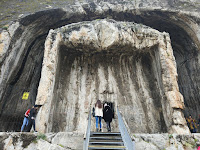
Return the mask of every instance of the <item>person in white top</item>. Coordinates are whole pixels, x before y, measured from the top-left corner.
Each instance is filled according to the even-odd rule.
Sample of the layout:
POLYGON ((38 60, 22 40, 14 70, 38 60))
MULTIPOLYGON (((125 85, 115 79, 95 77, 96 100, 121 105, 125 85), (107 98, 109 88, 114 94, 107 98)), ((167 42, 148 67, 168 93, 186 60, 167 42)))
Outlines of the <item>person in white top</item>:
POLYGON ((95 115, 96 125, 96 129, 97 133, 99 130, 101 132, 102 131, 101 127, 102 128, 101 122, 103 115, 103 111, 102 104, 100 100, 97 100, 96 104, 95 105, 95 115), (100 125, 100 129, 98 129, 98 123, 100 125))

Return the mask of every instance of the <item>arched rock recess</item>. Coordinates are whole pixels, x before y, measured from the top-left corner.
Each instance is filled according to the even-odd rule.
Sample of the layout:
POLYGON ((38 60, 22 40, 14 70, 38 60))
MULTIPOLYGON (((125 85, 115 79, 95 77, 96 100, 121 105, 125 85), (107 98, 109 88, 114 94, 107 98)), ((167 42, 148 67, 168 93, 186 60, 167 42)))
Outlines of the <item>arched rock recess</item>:
POLYGON ((95 21, 71 24, 55 30, 50 30, 45 43, 45 49, 42 73, 36 103, 43 105, 38 115, 38 129, 43 132, 74 131, 83 132, 87 125, 87 118, 89 109, 93 106, 97 99, 106 100, 114 103, 121 111, 124 116, 131 131, 136 132, 154 133, 161 132, 172 132, 189 133, 185 120, 181 110, 184 106, 182 96, 179 92, 177 82, 177 78, 176 65, 168 33, 162 33, 142 25, 125 22, 116 22, 113 20, 97 20, 95 21))
MULTIPOLYGON (((43 53, 43 44, 49 29, 56 28, 71 23, 97 19, 109 17, 119 21, 133 21, 147 25, 162 31, 169 32, 171 37, 175 56, 178 57, 179 62, 177 62, 178 68, 178 72, 180 70, 179 81, 183 80, 184 82, 178 82, 182 93, 185 98, 186 106, 190 109, 195 108, 199 102, 194 94, 198 92, 191 93, 189 88, 183 84, 189 85, 196 91, 198 88, 198 80, 193 77, 198 77, 198 73, 195 73, 195 70, 199 70, 198 62, 199 36, 199 18, 193 14, 176 12, 177 11, 159 10, 137 10, 130 6, 123 7, 124 4, 114 5, 102 2, 98 4, 92 3, 81 5, 72 6, 65 9, 55 9, 46 11, 38 12, 34 14, 26 16, 14 24, 9 28, 10 36, 11 34, 10 42, 6 48, 6 52, 1 61, 1 72, 0 89, 1 102, 0 100, 1 121, 5 123, 4 118, 10 117, 8 114, 9 111, 11 116, 15 113, 13 120, 19 119, 19 125, 20 123, 24 112, 26 108, 34 103, 36 97, 41 68, 38 64, 41 64, 43 53), (27 58, 31 57, 31 53, 38 53, 40 50, 40 55, 39 60, 34 60, 35 64, 33 70, 35 77, 33 82, 31 76, 27 75, 27 80, 24 81, 24 76, 28 67, 24 67, 25 62, 27 64, 27 58), (28 102, 19 102, 22 93, 19 87, 24 87, 24 84, 27 89, 33 90, 31 91, 32 100, 28 102), (191 60, 188 58, 194 58, 192 63, 194 69, 190 70, 187 66, 191 64, 186 61, 186 67, 182 66, 187 69, 179 69, 179 64, 182 64, 186 60, 191 60), (189 57, 183 53, 188 50, 189 55, 190 51, 189 46, 194 52, 194 57, 189 57), (188 41, 189 45, 186 48, 185 42, 175 37, 178 35, 184 35, 184 41, 188 41), (184 75, 186 71, 190 80, 186 80, 191 82, 185 82, 184 77, 180 78, 184 75), (180 55, 185 57, 179 57, 180 50, 184 50, 180 55), (34 68, 38 68, 35 71, 34 68), (192 96, 192 102, 190 100, 192 96)), ((10 124, 2 124, 2 131, 12 130, 15 128, 11 120, 10 124)), ((199 112, 198 107, 193 111, 190 112, 199 112)), ((197 113, 193 114, 197 116, 197 113)))

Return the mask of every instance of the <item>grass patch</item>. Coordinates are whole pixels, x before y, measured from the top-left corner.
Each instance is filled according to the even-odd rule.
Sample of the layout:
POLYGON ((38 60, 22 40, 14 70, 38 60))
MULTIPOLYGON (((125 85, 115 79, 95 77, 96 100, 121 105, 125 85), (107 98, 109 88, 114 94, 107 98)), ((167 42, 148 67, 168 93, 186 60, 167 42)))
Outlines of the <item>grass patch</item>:
POLYGON ((57 144, 61 147, 63 148, 65 147, 61 144, 57 144))
POLYGON ((134 134, 133 135, 136 139, 136 135, 134 134))
POLYGON ((38 143, 37 139, 34 139, 33 142, 34 144, 38 143))
POLYGON ((41 139, 47 141, 47 138, 45 134, 41 133, 40 132, 37 136, 32 142, 36 144, 37 143, 39 142, 37 141, 41 139))
POLYGON ((194 143, 190 143, 186 142, 184 145, 185 147, 192 148, 196 148, 197 144, 193 142, 194 143))
POLYGON ((193 148, 194 145, 193 145, 189 143, 185 143, 185 145, 186 147, 193 148))
POLYGON ((37 138, 37 140, 42 139, 46 141, 47 139, 46 135, 41 133, 40 132, 37 136, 36 140, 37 138))
POLYGON ((38 140, 42 139, 43 140, 47 141, 47 136, 45 134, 41 133, 39 133, 36 138, 32 141, 34 144, 38 143, 38 140))
POLYGON ((3 30, 7 30, 9 28, 7 26, 3 26, 2 28, 3 30))
POLYGON ((171 134, 169 134, 169 139, 173 138, 173 135, 171 134))

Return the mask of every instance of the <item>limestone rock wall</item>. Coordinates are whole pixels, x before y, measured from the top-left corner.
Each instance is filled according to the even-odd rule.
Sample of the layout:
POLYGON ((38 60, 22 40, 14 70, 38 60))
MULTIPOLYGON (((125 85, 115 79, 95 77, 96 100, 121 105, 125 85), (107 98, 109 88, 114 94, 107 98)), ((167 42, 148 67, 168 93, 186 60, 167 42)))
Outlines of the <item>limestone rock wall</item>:
POLYGON ((126 4, 133 7, 133 8, 140 9, 150 9, 155 8, 160 9, 164 8, 165 9, 185 11, 194 12, 199 12, 200 8, 200 4, 198 0, 175 0, 177 1, 171 0, 120 0, 91 0, 64 0, 60 1, 54 0, 48 1, 44 0, 40 0, 40 2, 36 1, 28 0, 23 1, 23 0, 18 1, 14 0, 5 0, 0 3, 1 14, 0 17, 1 22, 0 23, 0 27, 6 27, 6 24, 9 24, 11 20, 12 21, 25 16, 28 14, 33 13, 39 11, 65 7, 71 5, 77 4, 98 3, 105 3, 107 2, 113 4, 122 4, 126 4))
POLYGON ((74 131, 83 132, 87 125, 87 117, 89 109, 93 107, 97 99, 112 102, 122 111, 128 125, 132 132, 144 132, 148 133, 169 132, 188 133, 185 120, 181 111, 184 107, 182 95, 178 91, 176 65, 171 46, 168 34, 159 32, 145 26, 124 22, 116 22, 113 20, 97 20, 92 22, 71 24, 50 32, 45 43, 45 52, 42 73, 36 103, 43 105, 38 115, 38 130, 43 132, 74 131))
MULTIPOLYGON (((83 148, 83 135, 75 133, 76 132, 65 133, 67 132, 49 133, 44 134, 38 133, 22 133, 24 134, 13 132, 15 133, 6 133, 2 132, 1 131, 0 136, 1 141, 0 142, 1 150, 13 150, 17 149, 24 150, 50 150, 48 149, 55 150, 72 150, 70 149, 78 150, 82 150, 83 148)), ((162 149, 171 150, 196 150, 197 148, 200 144, 200 135, 198 134, 185 135, 171 134, 134 134, 133 133, 132 138, 134 141, 135 145, 135 149, 140 150, 148 149, 157 150, 164 150, 162 149)))
POLYGON ((36 150, 34 149, 41 150, 50 150, 48 149, 55 150, 67 150, 74 149, 79 150, 83 149, 83 135, 81 134, 70 132, 66 133, 62 132, 56 133, 43 134, 39 133, 20 133, 15 132, 9 133, 1 132, 0 135, 0 140, 1 138, 0 145, 1 146, 0 149, 3 150, 28 150, 36 150))
MULTIPOLYGON (((43 52, 44 46, 43 47, 44 40, 40 37, 34 40, 32 44, 28 45, 30 41, 27 43, 23 41, 24 36, 28 35, 21 35, 21 39, 16 39, 18 43, 22 42, 21 45, 11 47, 14 49, 9 49, 14 42, 10 40, 6 41, 10 43, 4 43, 3 49, 1 57, 1 74, 0 78, 1 82, 1 87, 0 94, 1 92, 0 111, 0 125, 1 131, 11 130, 18 129, 15 131, 20 131, 21 123, 19 123, 23 121, 23 117, 25 109, 31 108, 32 105, 34 105, 36 97, 38 84, 39 84, 40 75, 43 56, 43 52), (30 92, 28 100, 22 100, 23 92, 30 92), (28 48, 26 52, 22 51, 25 49, 18 50, 20 46, 28 48), (15 69, 18 69, 17 73, 15 69), (9 111, 3 111, 7 109, 9 111)), ((15 31, 18 25, 13 25, 7 33, 7 37, 14 36, 15 33, 20 35, 19 31, 15 31)), ((2 33, 5 34, 5 32, 2 33)))
POLYGON ((135 56, 134 54, 101 54, 71 54, 64 49, 62 49, 60 53, 60 62, 58 70, 59 74, 57 78, 56 89, 54 92, 55 95, 53 99, 52 113, 53 117, 51 122, 53 122, 52 131, 64 131, 83 130, 84 128, 85 117, 82 115, 89 109, 86 107, 93 107, 97 99, 104 101, 112 102, 121 109, 127 111, 124 115, 131 129, 136 132, 145 132, 149 133, 156 132, 167 132, 167 127, 166 127, 162 111, 162 104, 161 106, 162 95, 159 90, 160 78, 156 73, 157 71, 155 54, 154 50, 145 54, 139 54, 135 56))
MULTIPOLYGON (((44 41, 50 29, 54 29, 64 25, 82 21, 92 20, 106 18, 111 18, 120 21, 124 21, 135 22, 147 25, 162 32, 165 31, 170 34, 171 41, 178 68, 178 79, 180 90, 185 100, 186 110, 192 110, 188 112, 196 117, 199 112, 199 110, 197 106, 199 102, 198 97, 198 92, 199 87, 198 74, 199 67, 198 63, 200 31, 199 20, 198 2, 194 1, 187 2, 182 0, 178 1, 152 1, 145 2, 139 1, 136 6, 135 1, 128 2, 124 1, 117 2, 117 1, 96 1, 89 3, 76 3, 76 5, 67 5, 63 8, 57 9, 52 9, 31 14, 26 16, 24 14, 18 21, 14 21, 5 33, 10 36, 7 41, 0 39, 0 45, 6 45, 1 58, 0 93, 0 119, 3 131, 19 130, 20 128, 24 112, 27 108, 34 104, 37 93, 38 84, 40 79, 40 73, 42 61, 44 41), (22 91, 27 89, 31 91, 29 101, 21 101, 22 91), (5 118, 10 118, 10 124, 7 124, 5 118), (14 123, 15 122, 18 124, 16 130, 14 123), (38 54, 40 54, 36 57, 32 57, 38 54), (17 115, 13 117, 13 114, 19 114, 17 115), (26 68, 23 64, 27 64, 26 68)), ((175 114, 179 114, 178 110, 175 114)), ((171 94, 175 96, 176 94, 171 94)))
POLYGON ((172 134, 135 134, 131 137, 135 140, 135 148, 138 150, 146 149, 159 150, 165 149, 168 150, 194 150, 192 149, 196 150, 200 145, 199 140, 199 134, 186 135, 172 134))

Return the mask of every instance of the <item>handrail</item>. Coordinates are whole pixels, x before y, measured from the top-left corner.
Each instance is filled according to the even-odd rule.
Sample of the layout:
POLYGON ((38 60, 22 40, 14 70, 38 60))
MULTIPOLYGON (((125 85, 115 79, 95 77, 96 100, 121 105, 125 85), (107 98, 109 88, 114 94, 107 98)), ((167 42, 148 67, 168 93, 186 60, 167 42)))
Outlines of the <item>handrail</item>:
POLYGON ((121 115, 117 107, 118 122, 120 132, 125 146, 127 150, 135 150, 134 141, 133 142, 127 130, 121 115))
POLYGON ((87 128, 86 135, 84 138, 83 150, 88 150, 89 142, 90 135, 91 125, 91 109, 89 110, 88 119, 88 124, 87 128))

